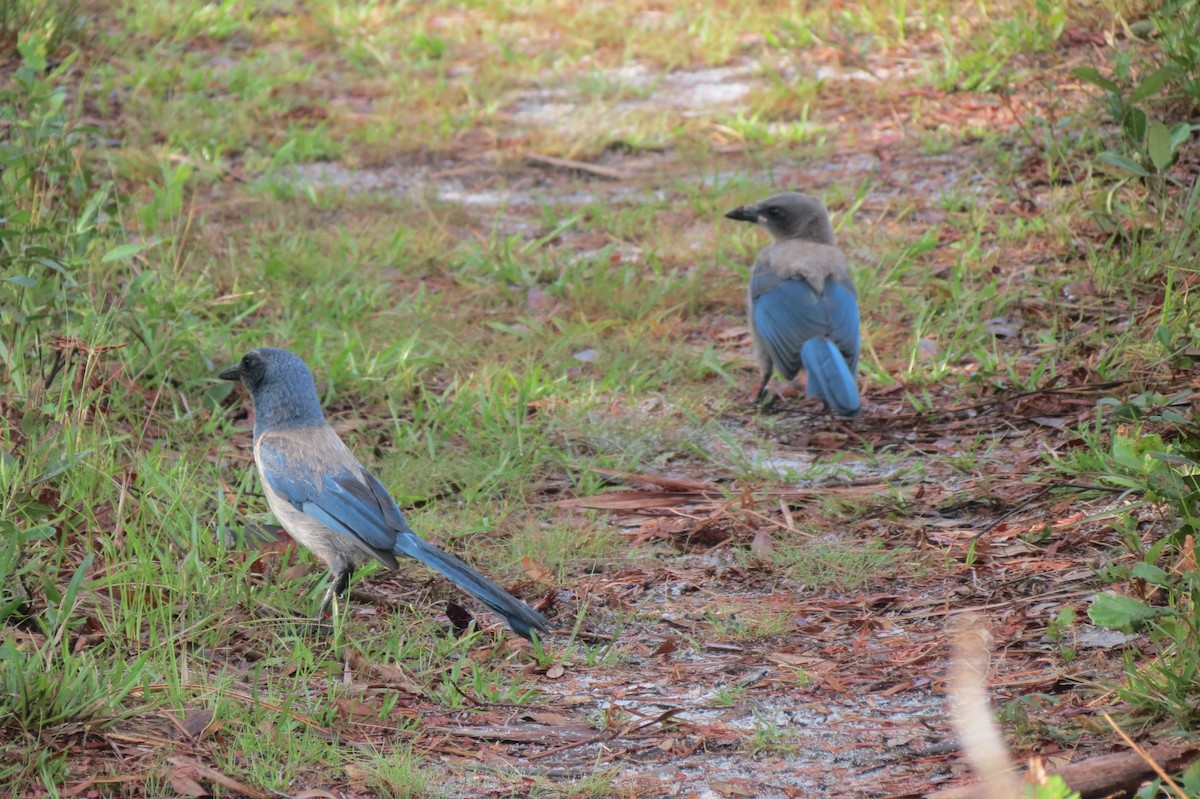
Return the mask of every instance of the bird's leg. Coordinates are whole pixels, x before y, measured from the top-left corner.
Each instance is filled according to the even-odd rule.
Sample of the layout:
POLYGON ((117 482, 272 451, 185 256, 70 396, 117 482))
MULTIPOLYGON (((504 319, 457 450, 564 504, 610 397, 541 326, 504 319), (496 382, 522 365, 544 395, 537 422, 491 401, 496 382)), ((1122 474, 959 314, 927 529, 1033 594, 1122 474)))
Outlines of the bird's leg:
POLYGON ((780 396, 777 391, 769 391, 769 385, 772 372, 768 371, 763 374, 762 381, 755 398, 755 403, 759 405, 763 408, 770 408, 780 396))
POLYGON ((343 569, 339 571, 331 571, 331 581, 329 587, 325 593, 314 621, 319 622, 323 621, 325 612, 329 605, 344 594, 349 585, 351 574, 351 569, 343 569))
POLYGON ((762 376, 762 383, 758 387, 758 393, 753 400, 756 402, 762 402, 762 398, 767 396, 767 386, 770 382, 770 372, 768 372, 762 376))

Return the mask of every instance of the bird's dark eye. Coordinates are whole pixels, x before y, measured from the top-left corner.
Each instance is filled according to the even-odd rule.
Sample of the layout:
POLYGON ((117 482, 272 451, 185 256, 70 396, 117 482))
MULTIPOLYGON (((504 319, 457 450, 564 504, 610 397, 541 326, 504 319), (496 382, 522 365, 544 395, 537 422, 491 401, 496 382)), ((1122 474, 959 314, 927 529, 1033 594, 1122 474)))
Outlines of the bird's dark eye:
POLYGON ((246 354, 243 358, 241 363, 244 368, 250 368, 252 364, 252 360, 250 356, 246 354))
POLYGON ((777 207, 770 207, 765 210, 767 216, 773 218, 777 218, 781 215, 781 210, 777 207))

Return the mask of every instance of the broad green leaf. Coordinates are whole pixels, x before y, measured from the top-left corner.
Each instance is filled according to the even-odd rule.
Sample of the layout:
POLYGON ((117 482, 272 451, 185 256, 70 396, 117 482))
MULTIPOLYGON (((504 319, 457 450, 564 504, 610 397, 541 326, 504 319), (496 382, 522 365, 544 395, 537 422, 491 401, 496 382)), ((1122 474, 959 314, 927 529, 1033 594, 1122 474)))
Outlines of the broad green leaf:
POLYGON ((111 182, 107 182, 94 193, 76 221, 75 228, 77 234, 81 234, 93 228, 98 217, 100 208, 108 198, 112 186, 111 182))
POLYGON ((1180 777, 1180 781, 1185 789, 1193 795, 1200 795, 1200 760, 1196 760, 1185 770, 1180 777))
POLYGON ((1171 142, 1172 151, 1177 151, 1183 144, 1190 140, 1193 130, 1200 130, 1200 126, 1195 126, 1181 122, 1170 126, 1171 142))
POLYGON ((1139 562, 1133 568, 1131 572, 1132 576, 1142 579, 1154 586, 1165 587, 1169 584, 1167 571, 1151 563, 1139 562))
POLYGON ((151 244, 146 243, 125 243, 117 246, 108 251, 101 259, 101 263, 107 263, 118 260, 128 259, 140 252, 151 244))
POLYGON ((1094 68, 1088 67, 1082 67, 1071 70, 1071 75, 1079 79, 1097 86, 1107 91, 1115 93, 1119 92, 1119 88, 1117 84, 1103 76, 1099 71, 1094 68))
POLYGON ((1136 103, 1146 99, 1158 93, 1171 80, 1176 77, 1177 73, 1174 67, 1168 66, 1159 69, 1147 76, 1135 90, 1130 94, 1130 102, 1136 103))
POLYGON ((1146 141, 1149 156, 1157 171, 1162 172, 1171 164, 1174 156, 1174 151, 1171 144, 1171 133, 1163 123, 1157 121, 1150 123, 1147 133, 1146 141))
POLYGON ((1089 618, 1098 626, 1113 629, 1131 629, 1158 615, 1155 610, 1136 598, 1110 593, 1104 593, 1096 596, 1088 611, 1089 618))
POLYGON ((1168 464, 1173 467, 1179 467, 1180 471, 1188 473, 1195 473, 1200 466, 1194 459, 1176 453, 1163 451, 1153 451, 1149 453, 1149 457, 1155 460, 1168 464))
POLYGON ((1147 127, 1148 120, 1145 112, 1138 108, 1129 108, 1123 120, 1123 127, 1129 139, 1140 144, 1144 141, 1147 127))
POLYGON ((1099 160, 1110 165, 1114 166, 1141 177, 1149 177, 1149 173, 1138 163, 1127 157, 1112 151, 1105 151, 1099 155, 1099 160))
POLYGON ((1119 436, 1113 438, 1112 445, 1113 456, 1117 463, 1133 471, 1141 472, 1143 468, 1143 457, 1132 440, 1119 436))

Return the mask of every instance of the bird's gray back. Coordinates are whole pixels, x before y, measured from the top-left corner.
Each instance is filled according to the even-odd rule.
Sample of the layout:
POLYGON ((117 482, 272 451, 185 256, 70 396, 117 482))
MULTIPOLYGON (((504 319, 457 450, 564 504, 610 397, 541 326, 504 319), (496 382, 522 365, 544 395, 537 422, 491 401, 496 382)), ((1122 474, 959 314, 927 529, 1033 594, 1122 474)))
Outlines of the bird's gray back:
POLYGON ((855 291, 848 264, 840 250, 835 246, 807 241, 791 239, 774 242, 760 251, 754 263, 752 289, 752 300, 777 287, 782 280, 799 277, 805 280, 817 294, 823 294, 826 280, 838 282, 855 291))
POLYGON ((256 462, 262 467, 261 452, 264 441, 278 442, 278 446, 300 456, 289 459, 289 467, 293 472, 295 479, 309 479, 318 484, 321 475, 337 469, 362 470, 362 466, 331 426, 323 421, 317 424, 261 430, 255 430, 254 447, 256 462))

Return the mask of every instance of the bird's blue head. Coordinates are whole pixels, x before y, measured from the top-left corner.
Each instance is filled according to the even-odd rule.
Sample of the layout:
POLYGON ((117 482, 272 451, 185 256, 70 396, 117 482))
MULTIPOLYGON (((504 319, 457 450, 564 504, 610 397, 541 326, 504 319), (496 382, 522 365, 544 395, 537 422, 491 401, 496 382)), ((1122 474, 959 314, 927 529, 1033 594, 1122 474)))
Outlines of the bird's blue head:
POLYGON ((279 348, 266 347, 251 350, 236 364, 218 373, 220 378, 232 381, 240 380, 251 393, 255 410, 255 435, 269 429, 320 424, 324 417, 311 371, 299 356, 279 348))

